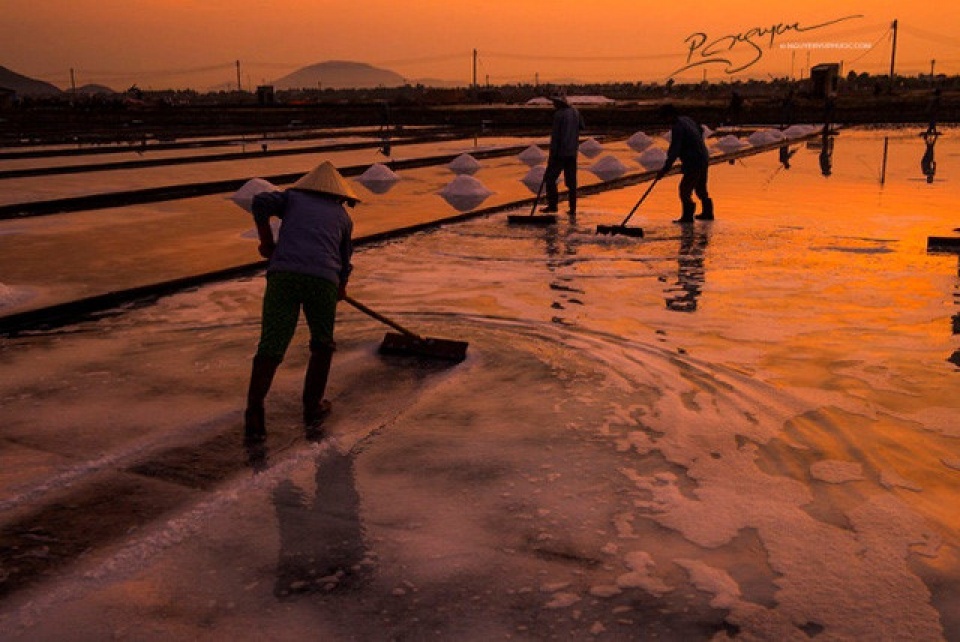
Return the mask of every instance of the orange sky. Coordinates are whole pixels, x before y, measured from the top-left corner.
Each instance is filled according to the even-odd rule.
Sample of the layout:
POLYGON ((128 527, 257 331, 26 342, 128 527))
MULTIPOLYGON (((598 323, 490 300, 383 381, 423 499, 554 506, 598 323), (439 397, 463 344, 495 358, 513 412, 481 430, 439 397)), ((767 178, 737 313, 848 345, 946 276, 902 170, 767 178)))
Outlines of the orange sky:
POLYGON ((72 68, 78 84, 99 83, 121 90, 134 83, 146 88, 188 87, 206 89, 219 84, 236 84, 236 59, 241 61, 241 81, 246 89, 312 63, 335 59, 366 62, 390 69, 413 81, 427 77, 471 82, 473 48, 479 51, 477 74, 480 83, 561 82, 565 80, 662 82, 687 62, 688 35, 705 33, 705 44, 694 52, 693 61, 711 61, 679 75, 679 80, 722 79, 802 75, 809 65, 843 60, 844 69, 886 74, 890 59, 889 24, 896 17, 899 21, 897 73, 929 73, 932 58, 937 72, 960 75, 960 9, 956 3, 826 0, 777 3, 744 0, 665 2, 641 0, 482 0, 358 0, 354 2, 305 0, 3 0, 0 27, 0 66, 68 88, 72 68), (863 16, 801 33, 789 29, 774 38, 755 38, 762 51, 724 38, 778 25, 808 27, 853 15, 863 16), (721 56, 730 59, 729 65, 716 62, 721 56), (749 65, 730 75, 723 71, 749 65))

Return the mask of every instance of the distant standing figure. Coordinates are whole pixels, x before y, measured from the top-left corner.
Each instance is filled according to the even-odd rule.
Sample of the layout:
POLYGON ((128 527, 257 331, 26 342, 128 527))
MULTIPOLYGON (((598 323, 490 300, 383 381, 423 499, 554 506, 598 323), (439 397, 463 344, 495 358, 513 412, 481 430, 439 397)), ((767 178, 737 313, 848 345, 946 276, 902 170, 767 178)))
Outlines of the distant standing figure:
POLYGON ((284 191, 259 193, 253 200, 252 209, 260 242, 259 253, 269 259, 264 296, 260 338, 251 373, 245 415, 245 442, 253 445, 266 439, 264 402, 276 372, 293 338, 302 307, 310 332, 310 356, 303 387, 303 418, 308 437, 318 436, 320 424, 330 409, 330 403, 323 399, 335 347, 333 334, 337 302, 344 296, 351 269, 353 222, 343 205, 355 206, 359 199, 349 185, 329 161, 325 161, 284 191), (278 239, 275 244, 269 220, 274 215, 282 220, 278 239))
POLYGON ((570 214, 576 214, 577 198, 577 164, 580 131, 585 127, 580 112, 570 105, 563 95, 555 95, 550 98, 555 108, 548 159, 543 180, 545 185, 547 204, 541 211, 547 213, 554 213, 558 211, 559 196, 557 182, 562 171, 567 189, 570 214))
POLYGON ((728 108, 728 124, 734 126, 740 126, 741 115, 743 104, 743 97, 737 90, 733 90, 728 108))
POLYGON ((666 175, 676 160, 680 159, 682 176, 679 186, 679 195, 682 207, 681 217, 673 222, 681 224, 691 223, 695 218, 701 220, 714 220, 714 204, 708 193, 709 152, 704 141, 702 129, 692 118, 681 114, 672 104, 666 104, 660 108, 660 116, 672 119, 671 139, 664 164, 657 174, 658 180, 666 175), (703 212, 695 217, 696 204, 691 196, 694 192, 700 200, 703 212))

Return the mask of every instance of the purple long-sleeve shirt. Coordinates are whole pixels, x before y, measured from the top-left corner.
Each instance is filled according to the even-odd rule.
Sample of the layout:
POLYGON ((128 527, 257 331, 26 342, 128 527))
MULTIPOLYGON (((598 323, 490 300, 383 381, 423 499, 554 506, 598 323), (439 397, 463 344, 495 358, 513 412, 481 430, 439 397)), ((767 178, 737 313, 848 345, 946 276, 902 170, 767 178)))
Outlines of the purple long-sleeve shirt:
POLYGON ((343 205, 327 196, 311 191, 292 189, 280 192, 264 192, 253 198, 252 211, 256 222, 267 222, 272 215, 282 220, 276 247, 269 261, 268 271, 283 271, 316 276, 340 286, 345 286, 351 270, 353 222, 343 205))

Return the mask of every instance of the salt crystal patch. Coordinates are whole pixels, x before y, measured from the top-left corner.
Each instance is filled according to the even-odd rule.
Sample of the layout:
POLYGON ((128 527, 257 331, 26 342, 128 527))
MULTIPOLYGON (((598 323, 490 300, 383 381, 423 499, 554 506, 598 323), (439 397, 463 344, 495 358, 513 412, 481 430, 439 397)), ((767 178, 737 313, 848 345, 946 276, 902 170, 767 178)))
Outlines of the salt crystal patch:
POLYGON ((460 174, 472 174, 479 170, 481 165, 478 161, 469 154, 463 152, 446 166, 455 173, 460 174))
POLYGON ((918 492, 924 489, 914 482, 905 478, 894 472, 889 470, 882 470, 880 476, 880 482, 882 486, 889 489, 895 487, 918 492))
POLYGON ((651 147, 643 152, 637 159, 640 164, 645 168, 649 170, 655 169, 659 169, 663 166, 667 156, 666 152, 662 149, 655 147, 651 147))
POLYGON ((626 142, 631 149, 639 153, 645 150, 653 144, 653 139, 645 133, 640 130, 629 137, 626 142))
POLYGON ((593 158, 600 154, 603 150, 603 146, 593 138, 589 138, 579 145, 579 151, 588 158, 593 158))
POLYGON ((17 305, 29 300, 32 296, 31 292, 27 289, 8 286, 0 282, 0 309, 17 305))
POLYGON ((569 593, 560 593, 555 595, 553 600, 552 600, 545 605, 545 608, 554 609, 567 608, 580 601, 581 599, 577 594, 569 593))
POLYGON ((859 463, 833 460, 827 460, 814 463, 810 467, 811 476, 818 480, 836 484, 860 480, 864 479, 863 474, 862 467, 859 463))
POLYGON ((524 163, 532 166, 543 162, 547 156, 545 152, 536 144, 532 144, 517 156, 524 163))
POLYGON ((604 181, 608 181, 623 175, 627 171, 627 167, 619 160, 615 157, 611 155, 606 155, 589 167, 589 171, 597 176, 604 181))
POLYGON ((709 603, 716 608, 729 608, 735 605, 740 601, 741 593, 740 588, 736 581, 724 571, 710 566, 698 560, 678 559, 674 562, 688 571, 691 582, 700 590, 714 595, 714 599, 709 603))
POLYGON ((590 588, 588 593, 592 596, 602 598, 609 598, 620 594, 622 591, 617 585, 598 585, 590 588))
POLYGON ((954 470, 960 471, 960 459, 941 459, 941 461, 945 466, 954 470))

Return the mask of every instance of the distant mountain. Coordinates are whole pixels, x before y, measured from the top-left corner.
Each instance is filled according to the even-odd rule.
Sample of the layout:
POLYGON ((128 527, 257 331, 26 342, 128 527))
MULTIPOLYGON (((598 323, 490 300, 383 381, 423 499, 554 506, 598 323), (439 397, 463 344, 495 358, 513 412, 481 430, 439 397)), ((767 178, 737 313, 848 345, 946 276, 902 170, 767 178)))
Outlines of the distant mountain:
POLYGON ((327 61, 305 67, 274 81, 275 89, 334 89, 357 88, 398 87, 406 84, 404 77, 392 71, 374 67, 365 63, 346 61, 327 61))
POLYGON ((118 93, 110 88, 103 85, 95 84, 88 84, 77 88, 77 93, 84 95, 112 95, 118 93))
POLYGON ((0 87, 16 91, 19 96, 53 96, 61 94, 61 90, 52 84, 27 77, 0 66, 0 87))

